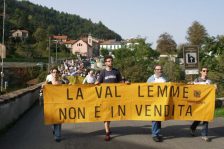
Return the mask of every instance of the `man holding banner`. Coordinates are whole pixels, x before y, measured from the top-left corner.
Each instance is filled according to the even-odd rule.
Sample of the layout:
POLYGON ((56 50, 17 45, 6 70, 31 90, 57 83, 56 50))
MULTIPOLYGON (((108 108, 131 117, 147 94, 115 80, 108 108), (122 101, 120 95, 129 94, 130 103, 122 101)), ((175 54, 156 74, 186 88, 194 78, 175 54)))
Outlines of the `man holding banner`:
MULTIPOLYGON (((109 55, 107 56, 105 56, 104 60, 106 67, 106 68, 101 71, 98 79, 95 84, 104 83, 119 83, 123 80, 122 79, 120 72, 117 69, 113 68, 113 57, 109 55)), ((110 132, 111 134, 110 127, 110 121, 105 121, 104 124, 106 133, 105 140, 106 141, 110 141, 110 132)))
MULTIPOLYGON (((208 79, 208 71, 209 71, 207 67, 202 67, 202 68, 200 72, 201 76, 197 78, 194 80, 194 84, 211 84, 211 80, 208 79)), ((203 121, 202 126, 203 126, 201 131, 202 139, 203 140, 207 142, 211 141, 210 140, 210 138, 208 138, 208 121, 203 121)), ((200 123, 202 121, 194 121, 191 126, 190 128, 191 130, 191 135, 194 136, 195 136, 195 132, 197 127, 200 123)))
MULTIPOLYGON (((166 82, 166 80, 162 75, 162 67, 160 65, 156 65, 154 68, 154 74, 150 77, 148 78, 147 83, 154 83, 152 82, 158 83, 162 83, 166 82)), ((157 142, 161 142, 162 140, 162 135, 160 134, 161 126, 161 121, 152 121, 152 136, 154 141, 157 142)))

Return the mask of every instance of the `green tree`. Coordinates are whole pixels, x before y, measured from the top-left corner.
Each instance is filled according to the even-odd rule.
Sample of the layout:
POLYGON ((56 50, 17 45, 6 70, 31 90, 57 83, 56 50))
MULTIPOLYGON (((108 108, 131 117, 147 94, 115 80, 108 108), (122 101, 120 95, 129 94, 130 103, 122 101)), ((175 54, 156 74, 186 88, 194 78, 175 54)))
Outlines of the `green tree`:
POLYGON ((191 45, 197 45, 201 46, 202 45, 204 40, 208 35, 206 30, 204 26, 199 23, 198 21, 194 21, 190 27, 188 29, 186 38, 191 45))
POLYGON ((114 63, 115 67, 119 69, 124 77, 128 79, 129 81, 134 82, 145 82, 149 76, 150 75, 153 73, 153 67, 155 63, 155 60, 158 58, 159 54, 159 53, 151 48, 151 45, 145 42, 145 39, 139 39, 135 41, 139 45, 135 45, 133 49, 123 48, 116 50, 114 50, 113 55, 114 53, 115 57, 114 63))
POLYGON ((45 30, 42 28, 37 28, 33 35, 36 41, 35 45, 34 43, 35 50, 37 54, 36 56, 38 57, 47 56, 47 52, 46 48, 47 49, 48 42, 47 38, 48 39, 46 30, 45 30))
POLYGON ((104 49, 100 49, 100 54, 103 56, 109 55, 109 51, 108 50, 103 48, 104 49))
POLYGON ((183 71, 182 70, 179 64, 175 63, 176 62, 171 61, 168 59, 164 59, 160 61, 160 63, 163 67, 164 75, 167 77, 168 81, 175 82, 180 82, 184 80, 185 78, 185 72, 183 71))
POLYGON ((224 65, 223 61, 224 57, 224 37, 222 34, 221 36, 213 37, 206 37, 206 39, 205 39, 199 54, 200 55, 199 60, 200 58, 200 65, 208 67, 210 71, 209 74, 209 78, 214 82, 212 83, 216 83, 218 87, 218 90, 217 95, 223 97, 224 95, 224 82, 223 84, 224 78, 223 74, 224 70, 224 65))
POLYGON ((173 39, 173 37, 169 34, 165 32, 166 33, 164 33, 160 35, 158 40, 157 41, 157 45, 156 49, 162 54, 171 54, 176 53, 176 48, 177 44, 176 43, 173 39))

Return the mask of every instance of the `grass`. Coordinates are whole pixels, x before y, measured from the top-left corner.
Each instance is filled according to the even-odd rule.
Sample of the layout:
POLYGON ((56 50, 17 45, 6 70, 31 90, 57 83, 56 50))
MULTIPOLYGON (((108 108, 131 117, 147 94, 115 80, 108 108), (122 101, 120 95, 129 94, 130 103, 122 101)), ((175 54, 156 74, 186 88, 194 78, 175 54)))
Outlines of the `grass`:
POLYGON ((224 108, 222 107, 223 108, 219 108, 215 109, 215 117, 224 117, 224 108))

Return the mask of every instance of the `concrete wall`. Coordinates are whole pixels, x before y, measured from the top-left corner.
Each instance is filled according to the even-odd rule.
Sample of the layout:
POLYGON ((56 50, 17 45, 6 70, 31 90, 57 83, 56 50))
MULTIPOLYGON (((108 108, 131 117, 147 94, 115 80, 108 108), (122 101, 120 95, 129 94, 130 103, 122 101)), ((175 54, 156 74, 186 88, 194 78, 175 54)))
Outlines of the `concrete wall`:
POLYGON ((15 121, 27 110, 38 100, 39 96, 39 92, 41 84, 37 84, 39 85, 36 85, 23 89, 8 93, 1 96, 0 97, 0 130, 4 129, 15 121))

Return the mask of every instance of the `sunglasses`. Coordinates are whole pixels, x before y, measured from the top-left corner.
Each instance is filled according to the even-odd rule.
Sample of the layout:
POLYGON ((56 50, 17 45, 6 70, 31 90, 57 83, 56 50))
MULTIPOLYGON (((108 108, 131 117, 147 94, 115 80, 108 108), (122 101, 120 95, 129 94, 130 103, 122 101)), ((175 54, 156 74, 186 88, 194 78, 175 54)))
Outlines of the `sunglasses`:
POLYGON ((209 70, 202 70, 202 72, 209 72, 209 70))
POLYGON ((104 62, 114 62, 111 60, 107 61, 104 62))

